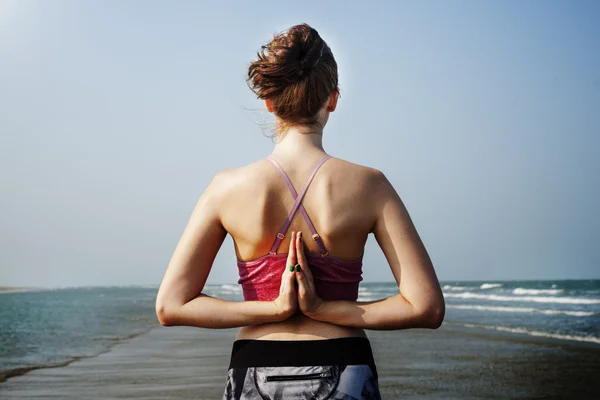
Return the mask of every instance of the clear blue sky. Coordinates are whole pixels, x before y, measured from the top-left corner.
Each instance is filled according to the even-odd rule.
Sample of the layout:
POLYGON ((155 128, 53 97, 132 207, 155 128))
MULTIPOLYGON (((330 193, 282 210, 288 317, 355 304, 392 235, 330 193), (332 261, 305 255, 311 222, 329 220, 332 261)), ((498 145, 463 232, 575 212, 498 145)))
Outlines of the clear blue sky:
MULTIPOLYGON (((0 285, 63 286, 67 285, 158 284, 196 200, 218 170, 244 165, 269 154, 273 143, 261 133, 262 105, 245 85, 245 73, 257 50, 277 32, 302 21, 313 25, 330 45, 339 63, 342 98, 324 133, 325 149, 332 155, 383 170, 404 199, 442 280, 600 278, 600 2, 538 1, 342 2, 56 1, 0 0, 0 285)), ((208 278, 211 283, 236 282, 237 272, 232 243, 227 239, 208 278)), ((368 241, 363 275, 368 282, 393 278, 373 238, 368 241)))

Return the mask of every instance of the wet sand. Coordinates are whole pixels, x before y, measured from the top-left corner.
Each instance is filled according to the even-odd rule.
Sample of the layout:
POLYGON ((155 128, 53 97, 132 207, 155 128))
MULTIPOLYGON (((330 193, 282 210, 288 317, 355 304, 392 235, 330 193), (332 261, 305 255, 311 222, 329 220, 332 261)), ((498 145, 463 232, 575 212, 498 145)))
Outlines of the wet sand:
MULTIPOLYGON (((455 399, 562 398, 592 399, 600 397, 600 345, 573 345, 557 341, 542 341, 520 336, 492 336, 483 332, 466 332, 449 326, 436 331, 420 330, 388 332, 368 332, 377 362, 381 391, 384 399, 428 399, 432 398, 455 399)), ((99 356, 74 362, 65 367, 35 370, 25 375, 11 378, 0 384, 0 398, 5 399, 108 399, 115 398, 160 399, 219 399, 222 394, 231 346, 236 330, 208 330, 180 327, 169 328, 157 327, 148 333, 118 344, 99 356)))

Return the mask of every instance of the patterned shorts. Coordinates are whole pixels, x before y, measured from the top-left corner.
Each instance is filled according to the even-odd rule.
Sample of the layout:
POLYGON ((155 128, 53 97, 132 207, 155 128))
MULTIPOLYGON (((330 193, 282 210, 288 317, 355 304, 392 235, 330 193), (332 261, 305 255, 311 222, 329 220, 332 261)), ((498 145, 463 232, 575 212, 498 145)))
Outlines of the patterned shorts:
POLYGON ((335 399, 342 400, 371 399, 380 400, 377 373, 369 341, 365 338, 341 338, 335 339, 308 341, 287 341, 239 340, 234 343, 223 400, 269 400, 290 399, 316 400, 335 399))

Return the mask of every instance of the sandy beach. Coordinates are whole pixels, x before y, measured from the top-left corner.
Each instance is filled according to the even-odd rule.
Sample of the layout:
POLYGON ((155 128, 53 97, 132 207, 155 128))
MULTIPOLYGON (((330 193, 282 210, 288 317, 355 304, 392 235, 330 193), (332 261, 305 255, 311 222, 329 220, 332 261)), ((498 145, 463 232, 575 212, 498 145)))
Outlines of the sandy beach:
MULTIPOLYGON (((516 340, 514 336, 491 336, 485 333, 467 333, 448 326, 435 331, 419 330, 388 332, 369 332, 380 376, 380 387, 384 399, 408 398, 413 399, 443 398, 451 399, 562 398, 592 399, 600 397, 600 381, 596 378, 600 367, 600 347, 593 345, 578 345, 530 339, 516 340)), ((140 336, 118 343, 107 352, 95 357, 76 361, 64 367, 35 370, 25 375, 11 378, 0 384, 0 397, 4 399, 60 398, 77 399, 143 398, 148 399, 217 399, 221 398, 231 345, 237 330, 208 330, 182 327, 166 328, 159 326, 140 336)))

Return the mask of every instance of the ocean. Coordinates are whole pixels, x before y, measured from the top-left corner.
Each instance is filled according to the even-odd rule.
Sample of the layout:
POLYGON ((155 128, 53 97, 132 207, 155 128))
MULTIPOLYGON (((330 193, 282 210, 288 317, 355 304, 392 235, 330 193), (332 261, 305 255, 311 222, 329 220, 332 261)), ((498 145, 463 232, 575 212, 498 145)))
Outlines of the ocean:
MULTIPOLYGON (((0 381, 33 369, 62 366, 79 359, 94 356, 107 351, 115 344, 146 332, 159 324, 154 313, 154 302, 158 287, 129 286, 125 287, 87 287, 0 293, 0 381)), ((508 335, 517 339, 533 339, 577 345, 600 347, 600 280, 562 280, 558 281, 470 281, 442 282, 447 307, 445 320, 442 329, 454 329, 478 332, 484 335, 508 335)), ((369 301, 397 294, 397 287, 392 283, 368 283, 360 283, 359 300, 369 301)), ((209 295, 235 301, 242 300, 241 288, 236 284, 208 285, 203 292, 209 295)))

